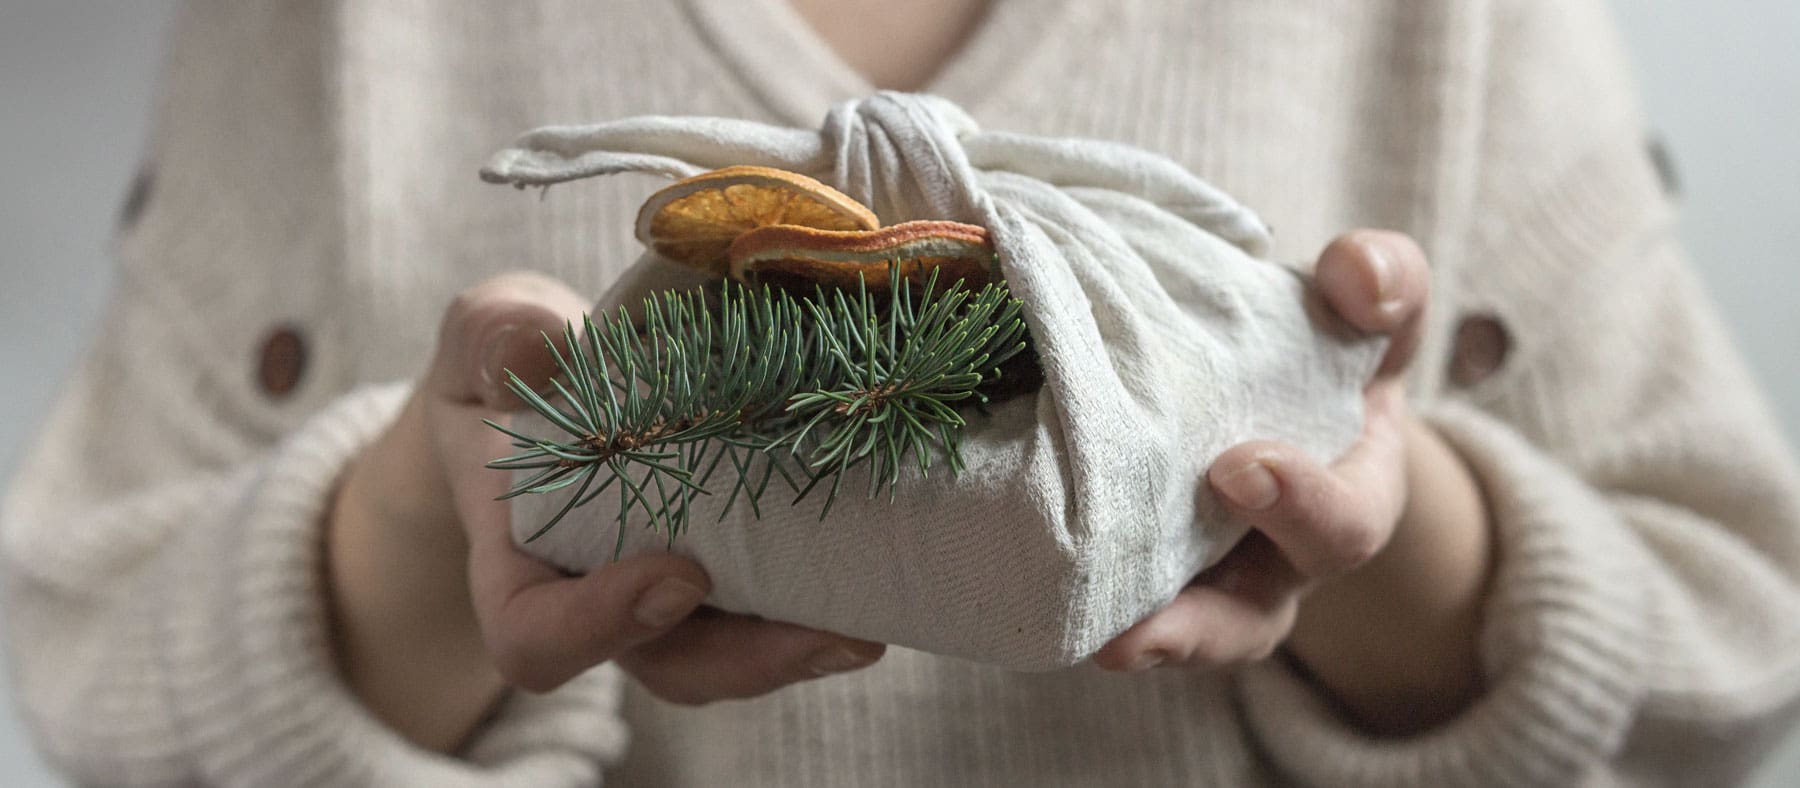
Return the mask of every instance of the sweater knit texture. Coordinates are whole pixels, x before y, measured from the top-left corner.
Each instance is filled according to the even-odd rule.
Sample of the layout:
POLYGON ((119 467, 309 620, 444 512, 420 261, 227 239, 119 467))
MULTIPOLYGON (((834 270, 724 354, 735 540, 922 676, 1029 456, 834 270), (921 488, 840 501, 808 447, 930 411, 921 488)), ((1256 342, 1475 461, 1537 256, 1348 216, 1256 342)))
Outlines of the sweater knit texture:
POLYGON ((1479 634, 1485 692, 1455 719, 1413 738, 1375 738, 1359 730, 1280 658, 1235 671, 1108 674, 1088 666, 1029 675, 896 648, 872 669, 801 684, 761 698, 690 709, 660 702, 608 665, 548 694, 515 693, 454 758, 415 750, 359 706, 331 668, 319 522, 345 464, 389 423, 432 349, 438 317, 455 292, 506 269, 537 268, 597 295, 637 256, 628 218, 657 181, 631 176, 559 186, 542 200, 478 182, 482 161, 523 128, 651 114, 731 116, 809 128, 832 103, 873 91, 779 0, 524 0, 504 3, 203 1, 182 13, 149 150, 156 184, 141 215, 118 233, 119 277, 104 326, 11 486, 0 515, 7 645, 16 693, 45 755, 77 782, 96 785, 749 786, 1723 785, 1739 780, 1793 720, 1800 686, 1800 475, 1676 245, 1616 36, 1602 0, 1470 0, 1463 2, 1264 0, 1000 0, 927 89, 961 104, 984 128, 1118 141, 1164 153, 1236 197, 1274 225, 1277 260, 1310 260, 1335 234, 1359 225, 1402 229, 1420 240, 1435 268, 1429 329, 1409 382, 1411 399, 1473 467, 1492 509, 1497 557, 1479 634), (1473 317, 1504 327, 1505 364, 1481 381, 1449 381, 1456 326, 1473 317), (254 367, 265 336, 283 326, 304 338, 308 359, 298 388, 283 398, 259 390, 254 367))

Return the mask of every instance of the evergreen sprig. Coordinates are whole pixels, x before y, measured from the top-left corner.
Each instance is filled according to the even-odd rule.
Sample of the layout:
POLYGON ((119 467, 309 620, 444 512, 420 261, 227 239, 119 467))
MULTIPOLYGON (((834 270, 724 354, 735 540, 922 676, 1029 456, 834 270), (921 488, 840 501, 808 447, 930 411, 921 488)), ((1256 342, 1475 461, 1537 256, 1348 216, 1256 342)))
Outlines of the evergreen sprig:
POLYGON ((891 500, 909 457, 923 477, 940 450, 954 473, 961 470, 960 432, 966 423, 957 406, 988 401, 982 389, 1000 378, 1000 366, 1025 349, 1028 339, 1019 301, 1000 283, 971 291, 960 281, 940 290, 934 274, 921 289, 894 274, 880 295, 861 284, 853 291, 820 289, 800 298, 780 289, 725 283, 711 302, 705 290, 661 293, 647 298, 638 321, 624 310, 564 326, 564 350, 544 335, 559 373, 542 394, 509 371, 507 387, 564 434, 554 437, 532 437, 488 420, 489 425, 510 435, 519 453, 489 462, 489 469, 533 471, 501 498, 574 489, 562 507, 526 541, 540 537, 572 511, 611 489, 618 495, 619 548, 632 513, 641 513, 672 540, 688 527, 694 496, 712 493, 709 482, 722 466, 733 475, 726 513, 741 495, 760 517, 762 499, 778 475, 799 501, 827 481, 827 513, 848 473, 867 464, 871 498, 885 485, 891 500))

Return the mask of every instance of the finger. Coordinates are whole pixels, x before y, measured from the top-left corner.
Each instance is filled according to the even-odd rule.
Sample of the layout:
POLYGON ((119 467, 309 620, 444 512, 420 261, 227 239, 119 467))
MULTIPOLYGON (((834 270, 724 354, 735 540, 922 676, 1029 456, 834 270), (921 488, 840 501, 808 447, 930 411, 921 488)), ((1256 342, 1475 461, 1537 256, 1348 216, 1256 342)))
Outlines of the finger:
POLYGON ((460 404, 478 404, 494 410, 515 410, 522 405, 517 397, 505 389, 504 369, 514 372, 535 389, 545 385, 556 369, 543 335, 560 340, 567 322, 580 322, 588 303, 559 281, 532 272, 515 272, 494 277, 460 293, 446 310, 439 332, 438 347, 423 383, 430 392, 447 401, 460 404))
POLYGON ((529 691, 549 691, 588 669, 672 629, 697 608, 711 587, 699 565, 673 554, 657 553, 622 559, 577 577, 566 577, 552 567, 518 552, 502 529, 472 533, 470 561, 470 588, 477 619, 496 666, 508 681, 529 691))
POLYGON ((512 414, 495 412, 485 404, 439 402, 434 408, 430 438, 439 457, 448 486, 446 496, 454 506, 458 520, 467 528, 478 528, 505 533, 510 525, 511 500, 500 500, 514 482, 514 472, 487 468, 488 461, 517 453, 510 436, 483 423, 484 418, 508 427, 512 427, 512 414))
POLYGON ((556 367, 544 342, 544 333, 560 338, 568 321, 581 319, 586 302, 560 282, 537 273, 517 272, 496 276, 460 293, 444 313, 436 355, 420 387, 424 426, 412 440, 426 442, 441 460, 441 486, 432 498, 452 504, 459 521, 469 528, 506 530, 508 504, 497 499, 509 488, 511 474, 486 468, 486 461, 516 453, 507 436, 482 424, 484 418, 510 426, 511 412, 522 404, 520 398, 503 387, 504 370, 514 371, 533 388, 543 388, 556 367))
POLYGON ((863 668, 879 660, 886 648, 883 644, 853 639, 800 626, 727 613, 691 617, 664 636, 621 655, 619 663, 657 696, 674 703, 697 705, 715 701, 758 696, 794 683, 863 668))
POLYGON ((1430 288, 1430 273, 1423 251, 1408 235, 1380 230, 1357 230, 1336 238, 1322 253, 1313 279, 1329 306, 1348 322, 1362 331, 1390 335, 1390 344, 1377 376, 1391 376, 1406 368, 1421 341, 1430 288))
MULTIPOLYGON (((483 418, 505 418, 496 408, 513 406, 519 400, 496 385, 501 366, 513 366, 537 386, 545 382, 553 365, 537 331, 550 329, 560 334, 564 319, 581 315, 584 302, 564 285, 539 274, 515 273, 492 278, 461 293, 444 312, 434 357, 413 395, 391 426, 353 467, 344 489, 380 492, 360 495, 363 507, 388 524, 434 529, 459 521, 466 524, 495 522, 505 507, 492 500, 504 491, 507 474, 483 468, 487 460, 513 453, 503 435, 480 424, 483 418)), ((461 548, 455 542, 438 544, 440 549, 461 548)))
POLYGON ((1283 641, 1291 629, 1304 581, 1268 541, 1252 533, 1217 567, 1177 595, 1175 599, 1110 642, 1093 657, 1096 665, 1108 670, 1141 670, 1161 665, 1178 665, 1209 668, 1224 667, 1262 659, 1283 641))
POLYGON ((1239 445, 1223 453, 1208 470, 1208 482, 1229 511, 1242 522, 1267 536, 1301 574, 1318 580, 1345 572, 1371 559, 1386 542, 1402 503, 1404 480, 1398 477, 1402 468, 1385 430, 1366 434, 1332 469, 1324 468, 1293 446, 1263 440, 1239 445))
POLYGON ((1366 332, 1390 333, 1424 307, 1429 287, 1429 272, 1423 252, 1410 236, 1392 231, 1362 229, 1349 232, 1334 239, 1322 253, 1315 271, 1315 281, 1334 309, 1354 326, 1366 332))
POLYGON ((1286 595, 1300 592, 1309 587, 1311 580, 1299 573, 1266 535, 1252 529, 1219 561, 1199 574, 1191 584, 1210 586, 1232 596, 1243 597, 1257 604, 1269 605, 1286 595))

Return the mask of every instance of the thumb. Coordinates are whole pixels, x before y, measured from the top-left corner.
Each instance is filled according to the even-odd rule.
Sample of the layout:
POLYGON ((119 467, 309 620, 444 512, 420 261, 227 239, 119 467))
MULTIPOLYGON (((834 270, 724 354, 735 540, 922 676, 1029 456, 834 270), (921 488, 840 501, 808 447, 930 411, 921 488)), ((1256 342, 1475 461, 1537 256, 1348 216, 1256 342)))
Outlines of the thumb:
POLYGON ((580 321, 589 304, 561 281, 536 273, 516 271, 489 279, 460 293, 446 310, 440 328, 436 353, 422 382, 427 394, 458 404, 482 406, 494 410, 516 410, 523 404, 506 386, 508 370, 534 389, 544 388, 557 369, 545 342, 546 335, 567 352, 563 337, 566 324, 580 321))
POLYGON ((1430 295, 1431 272, 1424 252, 1410 236, 1392 231, 1356 230, 1338 237, 1322 253, 1315 270, 1315 283, 1327 302, 1339 316, 1363 332, 1388 335, 1390 343, 1375 377, 1382 379, 1401 378, 1421 342, 1430 295))

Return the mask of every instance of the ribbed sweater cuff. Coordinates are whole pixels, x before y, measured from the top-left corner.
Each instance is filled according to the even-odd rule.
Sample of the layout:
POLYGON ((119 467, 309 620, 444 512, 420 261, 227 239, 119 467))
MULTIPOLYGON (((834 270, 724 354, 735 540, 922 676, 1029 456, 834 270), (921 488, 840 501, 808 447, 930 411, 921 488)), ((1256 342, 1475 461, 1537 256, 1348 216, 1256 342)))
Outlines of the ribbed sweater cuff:
POLYGON ((510 757, 504 765, 487 768, 415 748, 368 713, 338 678, 329 645, 321 527, 335 484, 348 463, 392 421, 406 398, 405 386, 368 388, 349 395, 291 435, 207 524, 196 523, 168 560, 205 571, 169 572, 163 576, 187 579, 173 590, 161 641, 181 735, 199 759, 205 783, 221 785, 576 785, 598 783, 597 763, 565 750, 541 752, 541 758, 502 746, 510 757))
POLYGON ((1362 734, 1336 713, 1317 688, 1273 660, 1243 672, 1239 687, 1247 720, 1278 768, 1307 784, 1341 786, 1574 785, 1618 750, 1644 692, 1644 664, 1652 597, 1646 584, 1645 555, 1604 499, 1499 422, 1465 405, 1445 404, 1427 417, 1467 460, 1486 490, 1493 517, 1497 564, 1486 604, 1480 645, 1486 692, 1457 718, 1432 731, 1402 740, 1362 734))

